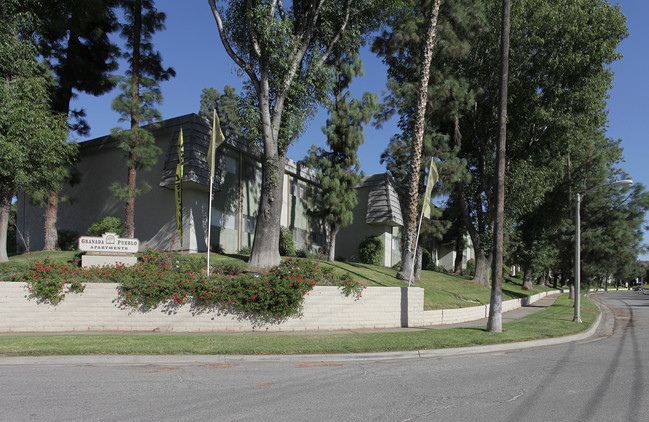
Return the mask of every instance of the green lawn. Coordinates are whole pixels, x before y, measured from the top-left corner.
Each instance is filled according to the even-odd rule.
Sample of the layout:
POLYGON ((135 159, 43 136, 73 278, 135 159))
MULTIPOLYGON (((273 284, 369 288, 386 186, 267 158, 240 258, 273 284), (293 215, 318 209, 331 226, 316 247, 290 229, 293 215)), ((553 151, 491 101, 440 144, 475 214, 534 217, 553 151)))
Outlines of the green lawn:
POLYGON ((105 354, 163 354, 167 355, 200 354, 222 355, 227 354, 263 355, 272 354, 354 353, 445 348, 493 344, 554 337, 573 334, 587 329, 597 316, 597 307, 587 299, 582 302, 581 312, 583 324, 572 322, 573 312, 572 302, 565 293, 551 307, 510 323, 503 324, 503 333, 489 333, 482 327, 446 329, 424 329, 412 331, 336 334, 288 335, 282 334, 220 335, 203 334, 199 335, 152 334, 102 335, 69 334, 55 335, 0 335, 0 356, 27 356, 105 354))
MULTIPOLYGON (((427 310, 459 308, 489 304, 491 289, 477 284, 462 276, 423 270, 422 275, 422 280, 414 282, 414 286, 424 288, 425 302, 423 307, 427 310)), ((338 262, 332 263, 322 262, 322 265, 331 265, 341 272, 350 272, 366 286, 405 286, 406 284, 396 278, 397 270, 389 268, 358 263, 348 263, 338 262)), ((522 280, 516 278, 508 277, 503 281, 503 300, 515 299, 536 294, 542 291, 552 290, 535 285, 533 290, 522 290, 522 280)))

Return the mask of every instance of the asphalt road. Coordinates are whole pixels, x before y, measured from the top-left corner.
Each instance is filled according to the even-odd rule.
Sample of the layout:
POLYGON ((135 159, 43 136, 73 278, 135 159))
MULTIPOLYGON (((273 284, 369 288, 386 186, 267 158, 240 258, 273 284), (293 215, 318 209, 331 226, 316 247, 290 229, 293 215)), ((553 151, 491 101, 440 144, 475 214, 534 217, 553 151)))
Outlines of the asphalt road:
POLYGON ((649 420, 649 296, 636 292, 617 292, 597 295, 604 307, 603 320, 594 336, 562 344, 528 348, 521 346, 498 349, 476 348, 467 353, 384 354, 374 356, 265 358, 227 357, 116 357, 0 358, 0 421, 425 421, 645 421, 649 420))

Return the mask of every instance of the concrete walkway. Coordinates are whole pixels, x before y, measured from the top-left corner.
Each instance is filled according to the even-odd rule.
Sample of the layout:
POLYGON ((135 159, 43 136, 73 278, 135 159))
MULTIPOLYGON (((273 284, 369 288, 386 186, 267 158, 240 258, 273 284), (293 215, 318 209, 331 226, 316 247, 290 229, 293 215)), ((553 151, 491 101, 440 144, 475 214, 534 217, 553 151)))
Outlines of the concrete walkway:
MULTIPOLYGON (((538 300, 530 305, 513 310, 502 313, 502 322, 505 323, 513 321, 547 308, 554 304, 560 295, 561 294, 553 294, 555 295, 550 295, 538 300)), ((482 319, 460 323, 454 324, 448 324, 429 327, 428 328, 440 329, 449 328, 471 327, 482 326, 486 327, 488 318, 482 318, 482 319)))

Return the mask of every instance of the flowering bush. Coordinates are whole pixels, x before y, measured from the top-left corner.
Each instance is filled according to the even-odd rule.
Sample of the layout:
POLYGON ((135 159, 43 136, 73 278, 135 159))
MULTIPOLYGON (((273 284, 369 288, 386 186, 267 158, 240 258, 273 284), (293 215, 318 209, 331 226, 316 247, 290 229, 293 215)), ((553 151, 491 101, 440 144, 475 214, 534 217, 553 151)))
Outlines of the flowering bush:
MULTIPOLYGON (((30 297, 54 304, 60 303, 65 297, 65 293, 71 292, 76 293, 80 293, 84 291, 85 287, 81 282, 82 278, 76 276, 80 271, 69 265, 59 264, 53 264, 46 258, 44 262, 34 261, 30 263, 29 268, 23 275, 23 279, 27 280, 29 285, 30 297), (68 284, 68 290, 64 291, 67 282, 68 284)), ((19 276, 13 275, 14 281, 19 276)))
POLYGON ((346 273, 343 277, 335 276, 331 267, 321 268, 316 261, 288 258, 277 267, 262 273, 245 272, 238 266, 224 266, 222 273, 208 277, 202 272, 189 271, 174 254, 147 250, 140 255, 137 265, 130 267, 121 266, 81 268, 71 265, 32 262, 29 270, 13 279, 28 281, 32 296, 56 304, 62 300, 67 292, 81 292, 85 286, 82 282, 99 281, 119 283, 119 302, 122 306, 150 309, 160 306, 180 306, 189 304, 197 308, 217 309, 222 312, 244 311, 264 317, 279 319, 300 314, 304 298, 316 285, 339 286, 344 294, 360 296, 363 286, 346 273), (64 282, 69 283, 68 291, 64 293, 64 282))

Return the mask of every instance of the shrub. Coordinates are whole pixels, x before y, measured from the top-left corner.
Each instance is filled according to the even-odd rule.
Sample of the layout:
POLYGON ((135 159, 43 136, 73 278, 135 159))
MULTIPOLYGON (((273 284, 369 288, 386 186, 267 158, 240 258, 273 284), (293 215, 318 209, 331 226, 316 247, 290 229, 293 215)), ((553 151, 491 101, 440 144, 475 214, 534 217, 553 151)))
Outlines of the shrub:
POLYGON ((422 249, 422 269, 427 270, 433 270, 434 265, 432 261, 432 257, 430 252, 426 249, 422 249))
POLYGON ((475 274, 476 268, 476 264, 475 259, 471 259, 467 261, 466 274, 470 276, 474 276, 475 274))
POLYGON ((219 263, 219 264, 211 266, 211 274, 217 274, 231 276, 239 275, 245 272, 246 266, 242 262, 241 264, 237 263, 219 263))
POLYGON ((78 235, 76 232, 67 230, 58 230, 57 232, 58 238, 58 242, 60 250, 65 251, 76 251, 78 244, 78 235))
POLYGON ((180 272, 205 272, 207 267, 207 256, 202 256, 191 255, 180 257, 176 256, 178 265, 180 272))
POLYGON ((300 258, 313 259, 326 259, 319 256, 319 255, 312 252, 306 247, 305 247, 298 249, 296 252, 296 257, 300 258))
POLYGON ((116 217, 107 216, 99 220, 91 225, 88 229, 86 234, 89 236, 94 236, 99 237, 106 233, 115 233, 120 236, 121 236, 123 232, 121 219, 116 217))
POLYGON ((359 254, 361 262, 368 264, 375 265, 381 265, 383 261, 384 251, 384 243, 380 238, 375 236, 376 237, 368 237, 361 242, 359 246, 359 254))
POLYGON ((238 254, 243 255, 250 255, 251 253, 251 248, 249 247, 242 247, 238 252, 238 254))
POLYGON ((107 281, 120 283, 118 301, 121 306, 151 309, 161 306, 180 306, 188 304, 196 308, 211 308, 223 312, 248 312, 254 317, 281 319, 299 314, 303 304, 303 298, 316 284, 338 286, 344 294, 360 296, 364 286, 354 280, 349 273, 339 276, 335 275, 332 267, 321 268, 315 261, 290 258, 268 272, 260 273, 238 273, 242 265, 224 264, 220 266, 223 274, 207 277, 204 272, 187 272, 182 269, 184 259, 179 259, 177 254, 146 249, 140 256, 140 261, 134 266, 78 268, 69 264, 52 264, 47 260, 42 263, 34 261, 25 273, 13 277, 15 281, 26 281, 30 287, 30 296, 56 305, 70 292, 82 292, 86 281, 107 281))
POLYGON ((36 261, 31 261, 29 267, 22 276, 14 275, 14 280, 25 279, 28 283, 30 292, 29 297, 55 305, 59 303, 65 298, 65 294, 71 292, 76 293, 80 293, 84 291, 85 287, 82 283, 80 277, 75 277, 79 273, 79 269, 69 264, 56 264, 49 261, 49 259, 45 259, 43 263, 36 261), (64 291, 67 282, 68 290, 64 291))
POLYGON ((282 227, 280 228, 279 247, 279 252, 281 256, 292 257, 296 255, 296 251, 293 239, 292 232, 288 228, 282 227))

